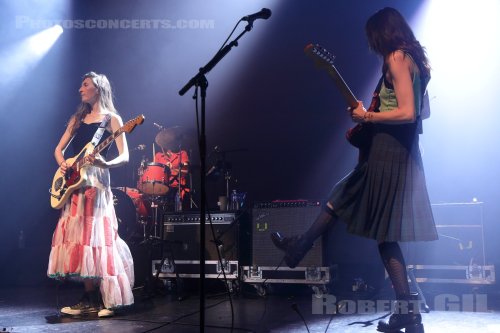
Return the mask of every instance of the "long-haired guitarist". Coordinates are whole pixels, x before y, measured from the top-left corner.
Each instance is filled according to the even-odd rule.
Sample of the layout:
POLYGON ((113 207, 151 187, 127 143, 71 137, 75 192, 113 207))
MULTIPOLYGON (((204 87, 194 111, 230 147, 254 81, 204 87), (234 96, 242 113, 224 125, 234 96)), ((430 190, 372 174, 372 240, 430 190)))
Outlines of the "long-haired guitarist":
MULTIPOLYGON (((118 235, 118 226, 110 184, 109 168, 120 166, 128 162, 129 156, 125 133, 115 138, 118 156, 110 161, 106 160, 106 150, 100 154, 86 154, 85 178, 81 186, 72 192, 62 208, 61 215, 54 232, 48 267, 48 276, 52 278, 72 278, 83 282, 85 291, 80 301, 75 305, 62 308, 60 312, 70 315, 77 315, 95 313, 102 317, 113 316, 113 308, 132 304, 134 300, 131 288, 134 282, 133 261, 128 246, 118 235)), ((81 102, 75 114, 71 116, 66 129, 55 149, 54 155, 62 175, 73 171, 71 158, 65 160, 64 153, 67 147, 71 145, 75 154, 83 150, 91 142, 104 140, 121 127, 123 123, 114 106, 111 84, 105 75, 90 72, 84 75, 80 90, 81 102), (97 131, 102 126, 101 132, 97 131)))
POLYGON ((360 101, 355 108, 348 109, 353 121, 357 123, 368 124, 371 129, 367 147, 362 147, 366 153, 354 170, 335 185, 322 211, 305 234, 285 238, 278 233, 271 234, 274 244, 285 252, 285 263, 291 267, 297 266, 318 237, 331 227, 337 219, 344 221, 351 233, 376 240, 380 255, 391 280, 398 300, 402 303, 400 312, 391 315, 389 322, 380 322, 377 329, 383 332, 395 332, 405 328, 406 332, 424 332, 418 305, 418 295, 410 292, 405 263, 398 241, 426 241, 438 239, 425 181, 423 166, 418 144, 421 127, 423 95, 430 77, 430 69, 426 55, 403 16, 394 8, 383 8, 368 19, 365 29, 370 48, 383 59, 381 80, 375 95, 379 100, 375 112, 367 112, 360 101))

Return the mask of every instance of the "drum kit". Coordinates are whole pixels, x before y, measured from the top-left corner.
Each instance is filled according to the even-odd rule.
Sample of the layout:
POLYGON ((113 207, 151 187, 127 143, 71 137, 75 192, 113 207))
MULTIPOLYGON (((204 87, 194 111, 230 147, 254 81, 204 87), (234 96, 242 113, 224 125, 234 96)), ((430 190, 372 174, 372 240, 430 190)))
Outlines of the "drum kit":
POLYGON ((126 241, 131 242, 140 240, 145 241, 150 237, 159 238, 161 230, 158 224, 158 211, 159 207, 163 212, 172 211, 180 212, 188 206, 192 209, 195 205, 190 195, 192 186, 191 175, 189 169, 189 157, 186 150, 182 150, 185 132, 182 127, 177 126, 168 128, 161 128, 155 138, 155 142, 162 150, 155 153, 155 147, 153 143, 153 159, 150 163, 144 156, 137 171, 138 178, 137 188, 125 187, 118 187, 112 188, 116 213, 119 220, 119 236, 126 241), (141 225, 143 230, 138 230, 141 225))

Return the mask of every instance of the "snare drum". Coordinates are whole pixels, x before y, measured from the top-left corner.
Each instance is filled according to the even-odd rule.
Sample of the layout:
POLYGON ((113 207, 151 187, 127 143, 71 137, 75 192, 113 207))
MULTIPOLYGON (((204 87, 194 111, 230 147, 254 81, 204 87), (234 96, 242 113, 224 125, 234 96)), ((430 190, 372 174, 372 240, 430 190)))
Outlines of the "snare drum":
POLYGON ((137 186, 140 191, 146 194, 151 195, 164 195, 168 193, 169 189, 168 183, 170 176, 170 169, 166 165, 159 163, 148 163, 142 172, 137 186))

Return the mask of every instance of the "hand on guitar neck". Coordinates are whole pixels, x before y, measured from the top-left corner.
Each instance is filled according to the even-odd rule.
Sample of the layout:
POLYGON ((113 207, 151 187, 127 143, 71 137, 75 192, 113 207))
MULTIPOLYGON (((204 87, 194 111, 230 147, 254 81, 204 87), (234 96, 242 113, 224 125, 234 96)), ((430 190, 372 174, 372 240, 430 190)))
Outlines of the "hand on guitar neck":
POLYGON ((362 101, 358 101, 358 106, 354 108, 350 107, 347 108, 348 111, 353 122, 358 123, 363 123, 368 121, 367 117, 368 119, 367 111, 364 106, 362 101))

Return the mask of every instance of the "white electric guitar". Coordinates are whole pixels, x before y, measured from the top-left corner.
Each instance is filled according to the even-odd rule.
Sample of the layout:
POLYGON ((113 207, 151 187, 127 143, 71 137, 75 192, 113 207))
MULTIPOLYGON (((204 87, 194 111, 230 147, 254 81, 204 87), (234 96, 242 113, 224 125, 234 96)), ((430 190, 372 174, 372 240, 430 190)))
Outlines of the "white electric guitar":
POLYGON ((54 176, 51 189, 49 190, 51 197, 51 206, 56 209, 61 209, 67 200, 74 191, 82 186, 86 178, 86 169, 89 165, 88 161, 90 156, 95 156, 112 143, 117 137, 123 133, 129 133, 133 131, 136 126, 142 124, 145 119, 143 115, 140 115, 135 118, 127 122, 120 128, 98 145, 94 146, 90 141, 75 157, 65 160, 68 166, 64 175, 59 167, 54 176))

